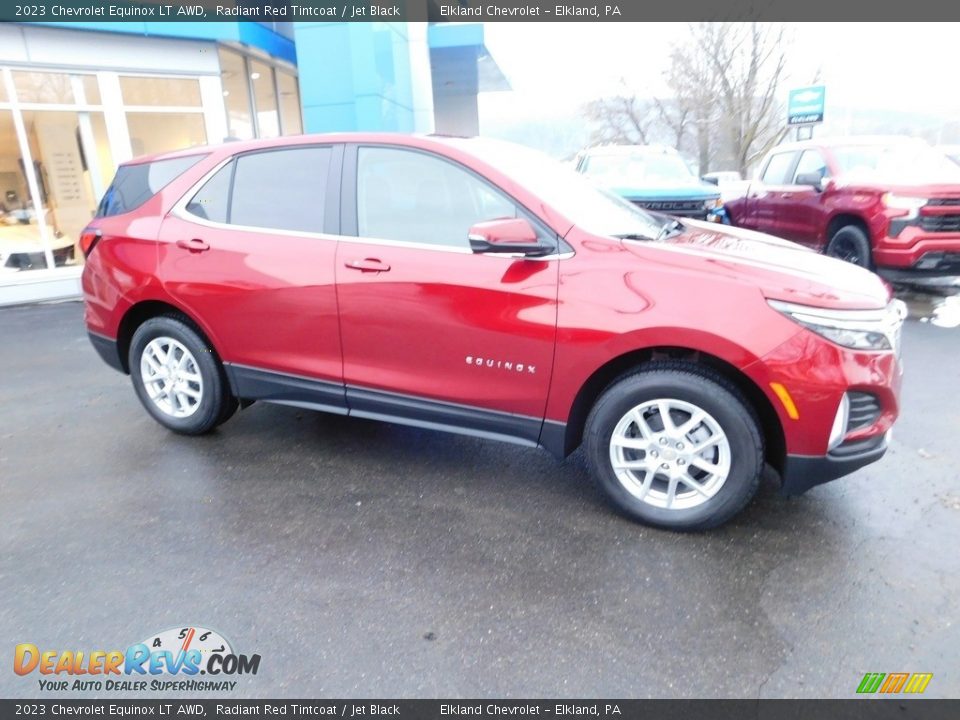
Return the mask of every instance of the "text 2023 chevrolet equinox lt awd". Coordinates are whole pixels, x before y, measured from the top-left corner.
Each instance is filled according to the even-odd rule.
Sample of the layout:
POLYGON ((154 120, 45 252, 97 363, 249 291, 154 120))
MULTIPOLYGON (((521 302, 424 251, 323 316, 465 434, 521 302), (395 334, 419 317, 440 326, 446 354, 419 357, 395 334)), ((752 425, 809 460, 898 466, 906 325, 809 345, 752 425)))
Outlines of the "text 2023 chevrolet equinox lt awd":
POLYGON ((620 511, 647 524, 686 530, 717 526, 741 510, 756 492, 764 462, 779 471, 786 494, 797 494, 881 458, 898 410, 901 305, 877 275, 754 231, 654 216, 598 189, 573 172, 525 148, 486 140, 347 133, 238 143, 141 158, 122 166, 82 240, 87 325, 93 345, 108 364, 130 375, 141 403, 158 422, 177 433, 204 434, 227 420, 240 405, 259 400, 540 446, 563 458, 583 443, 595 479, 620 511))

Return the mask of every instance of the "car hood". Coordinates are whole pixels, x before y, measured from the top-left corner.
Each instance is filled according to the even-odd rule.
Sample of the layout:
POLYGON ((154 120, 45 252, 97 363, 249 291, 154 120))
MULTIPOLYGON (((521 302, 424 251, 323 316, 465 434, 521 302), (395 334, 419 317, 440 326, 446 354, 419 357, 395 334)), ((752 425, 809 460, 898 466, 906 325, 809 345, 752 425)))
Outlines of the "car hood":
POLYGON ((648 257, 654 253, 659 262, 678 264, 710 274, 756 285, 767 298, 812 306, 839 309, 873 309, 885 307, 891 298, 890 287, 874 273, 840 260, 824 256, 791 242, 753 231, 701 222, 684 220, 684 231, 660 242, 638 241, 624 241, 624 246, 636 254, 648 257))

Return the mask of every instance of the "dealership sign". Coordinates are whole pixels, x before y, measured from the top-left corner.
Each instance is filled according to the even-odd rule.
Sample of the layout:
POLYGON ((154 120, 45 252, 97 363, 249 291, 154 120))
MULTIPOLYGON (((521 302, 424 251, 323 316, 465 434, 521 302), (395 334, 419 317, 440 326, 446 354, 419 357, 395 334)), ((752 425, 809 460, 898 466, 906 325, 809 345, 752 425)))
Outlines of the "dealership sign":
POLYGON ((825 85, 797 88, 790 91, 787 109, 787 125, 805 125, 823 122, 825 101, 825 85))

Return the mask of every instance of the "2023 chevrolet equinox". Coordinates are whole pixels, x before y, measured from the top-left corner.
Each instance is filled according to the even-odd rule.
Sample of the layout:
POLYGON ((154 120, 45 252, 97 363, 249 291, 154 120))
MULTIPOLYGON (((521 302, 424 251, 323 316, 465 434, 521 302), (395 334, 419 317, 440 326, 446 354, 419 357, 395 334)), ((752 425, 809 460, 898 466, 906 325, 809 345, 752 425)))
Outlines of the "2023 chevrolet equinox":
POLYGON ((756 492, 765 462, 780 472, 784 493, 797 494, 881 458, 898 411, 899 341, 904 311, 877 275, 755 231, 656 216, 597 189, 581 176, 528 149, 487 140, 374 134, 340 134, 237 143, 147 157, 122 165, 83 238, 85 317, 92 344, 108 364, 129 375, 148 414, 175 433, 200 434, 218 427, 240 407, 259 400, 539 446, 562 458, 583 444, 594 478, 621 512, 649 524, 685 531, 716 526, 739 512, 756 492))

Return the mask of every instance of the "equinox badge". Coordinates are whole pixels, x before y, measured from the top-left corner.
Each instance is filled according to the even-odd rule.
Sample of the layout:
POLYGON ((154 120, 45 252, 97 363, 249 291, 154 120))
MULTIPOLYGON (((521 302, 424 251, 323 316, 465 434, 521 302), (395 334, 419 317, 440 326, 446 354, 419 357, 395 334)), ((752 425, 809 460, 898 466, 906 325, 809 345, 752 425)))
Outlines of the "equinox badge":
POLYGON ((537 368, 532 365, 472 356, 466 356, 465 360, 467 365, 500 369, 521 373, 535 374, 537 368))

